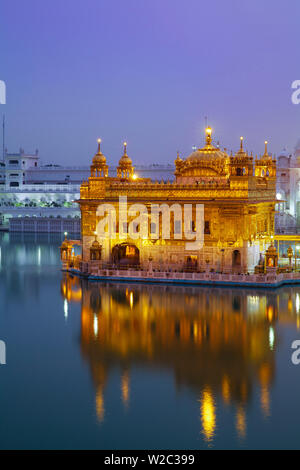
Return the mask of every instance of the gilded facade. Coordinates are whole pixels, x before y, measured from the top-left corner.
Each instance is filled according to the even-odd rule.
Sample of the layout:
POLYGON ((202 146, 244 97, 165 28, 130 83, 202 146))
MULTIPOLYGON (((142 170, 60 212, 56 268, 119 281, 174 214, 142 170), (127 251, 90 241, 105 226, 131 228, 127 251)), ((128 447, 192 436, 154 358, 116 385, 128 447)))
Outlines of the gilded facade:
MULTIPOLYGON (((81 209, 83 261, 89 262, 95 247, 99 247, 98 263, 118 264, 130 262, 130 258, 144 269, 153 268, 172 270, 189 268, 199 270, 210 268, 214 270, 247 272, 263 261, 262 257, 274 236, 274 223, 276 196, 276 162, 268 152, 266 141, 264 154, 259 158, 255 158, 244 150, 242 137, 238 152, 230 154, 213 145, 211 128, 206 128, 206 144, 185 158, 181 158, 178 153, 175 163, 175 182, 154 182, 149 179, 141 178, 135 174, 131 158, 127 155, 127 143, 124 144, 124 153, 120 160, 116 177, 109 177, 107 161, 101 150, 99 139, 97 152, 93 159, 90 178, 81 185, 79 205, 81 209), (163 234, 161 216, 158 220, 158 227, 152 228, 152 219, 148 217, 148 236, 132 237, 123 238, 126 228, 119 218, 120 210, 120 197, 126 198, 128 207, 133 204, 142 204, 148 208, 151 204, 166 205, 170 208, 170 238, 166 239, 163 234), (177 229, 172 210, 174 203, 183 209, 185 204, 192 205, 192 221, 190 230, 196 232, 195 225, 197 221, 194 208, 200 204, 204 206, 204 218, 203 222, 204 246, 187 249, 187 238, 184 234, 180 240, 175 235, 177 229), (104 219, 98 208, 104 204, 108 204, 114 207, 117 215, 114 221, 114 236, 104 236, 99 231, 99 223, 104 219), (153 230, 158 234, 155 239, 151 235, 153 230)), ((135 218, 127 212, 127 226, 135 218)), ((136 229, 138 234, 141 227, 137 224, 136 229)))

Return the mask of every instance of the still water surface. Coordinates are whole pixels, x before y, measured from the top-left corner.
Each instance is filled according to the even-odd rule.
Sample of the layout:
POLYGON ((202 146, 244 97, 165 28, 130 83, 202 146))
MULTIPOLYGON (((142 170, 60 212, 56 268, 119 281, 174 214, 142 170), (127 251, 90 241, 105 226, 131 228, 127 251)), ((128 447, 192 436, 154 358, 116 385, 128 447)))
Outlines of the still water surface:
POLYGON ((291 363, 291 342, 300 338, 300 287, 286 287, 276 290, 230 289, 85 282, 60 272, 59 237, 0 234, 0 338, 7 344, 7 365, 0 366, 0 448, 191 449, 216 448, 300 448, 299 418, 300 402, 300 367, 291 363))

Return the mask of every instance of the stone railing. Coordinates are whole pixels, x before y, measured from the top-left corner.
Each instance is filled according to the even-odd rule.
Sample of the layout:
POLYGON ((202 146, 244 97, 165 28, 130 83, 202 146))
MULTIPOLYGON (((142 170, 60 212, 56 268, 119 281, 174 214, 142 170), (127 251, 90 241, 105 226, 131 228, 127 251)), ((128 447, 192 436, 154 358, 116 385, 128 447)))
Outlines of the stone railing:
POLYGON ((12 188, 10 187, 5 189, 5 193, 13 193, 34 192, 43 192, 41 193, 50 192, 75 193, 80 193, 80 184, 71 184, 65 183, 67 184, 25 184, 21 186, 12 188))
POLYGON ((177 272, 144 270, 136 268, 124 268, 120 269, 107 266, 100 269, 98 261, 86 262, 76 263, 76 268, 73 264, 69 269, 77 269, 86 275, 96 278, 105 278, 115 280, 129 279, 145 281, 172 282, 198 283, 223 284, 250 285, 275 286, 283 282, 290 282, 300 281, 300 273, 295 272, 289 273, 283 273, 277 274, 274 272, 263 274, 229 274, 206 272, 177 272))
POLYGON ((74 218, 58 217, 54 218, 46 217, 13 217, 9 219, 9 228, 10 232, 30 232, 34 233, 38 232, 45 233, 62 233, 66 232, 73 233, 80 233, 81 227, 81 222, 79 218, 74 218))

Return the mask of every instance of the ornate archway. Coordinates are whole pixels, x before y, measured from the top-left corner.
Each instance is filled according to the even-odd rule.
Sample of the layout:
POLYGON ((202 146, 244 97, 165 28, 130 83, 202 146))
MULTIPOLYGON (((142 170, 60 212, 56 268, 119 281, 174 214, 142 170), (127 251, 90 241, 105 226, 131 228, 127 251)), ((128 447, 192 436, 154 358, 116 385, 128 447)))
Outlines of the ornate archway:
POLYGON ((140 255, 139 250, 134 244, 128 243, 121 243, 123 244, 118 244, 113 247, 112 252, 112 262, 119 266, 128 266, 139 265, 140 261, 140 255))
POLYGON ((234 250, 232 254, 232 267, 236 269, 241 267, 241 254, 239 250, 234 250))

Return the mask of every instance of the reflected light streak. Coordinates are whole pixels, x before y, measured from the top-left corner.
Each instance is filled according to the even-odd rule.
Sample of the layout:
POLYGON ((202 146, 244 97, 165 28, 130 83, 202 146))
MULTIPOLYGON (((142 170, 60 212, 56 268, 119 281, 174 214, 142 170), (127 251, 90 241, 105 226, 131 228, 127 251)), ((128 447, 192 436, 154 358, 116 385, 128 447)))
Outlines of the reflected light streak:
POLYGON ((121 379, 121 384, 122 400, 124 404, 124 405, 127 409, 129 402, 129 384, 130 386, 129 379, 129 375, 128 371, 125 371, 122 376, 121 379))
POLYGON ((226 404, 229 404, 230 402, 230 388, 228 376, 225 375, 223 378, 222 383, 222 393, 223 399, 226 404))
POLYGON ((271 413, 270 412, 270 397, 269 390, 267 386, 263 386, 261 389, 261 398, 260 396, 261 407, 263 414, 265 418, 269 417, 271 413))
POLYGON ((246 437, 246 414, 244 408, 240 407, 238 407, 236 415, 236 429, 239 437, 243 439, 246 437))
POLYGON ((131 290, 129 298, 130 306, 131 310, 133 307, 133 293, 131 290))
POLYGON ((93 324, 94 334, 96 338, 98 335, 98 319, 95 313, 94 315, 94 320, 93 324))
POLYGON ((200 411, 201 409, 201 415, 202 431, 204 435, 204 439, 209 443, 211 443, 215 435, 216 429, 216 408, 213 397, 211 389, 209 387, 205 387, 202 394, 200 401, 201 405, 200 411))
POLYGON ((66 320, 68 317, 68 302, 65 298, 64 303, 64 316, 66 320))
POLYGON ((300 297, 298 293, 297 292, 295 300, 296 312, 298 315, 300 312, 300 297))
POLYGON ((269 342, 270 350, 273 350, 274 348, 275 336, 273 327, 270 327, 269 330, 269 342))
POLYGON ((96 395, 96 412, 98 420, 101 422, 103 421, 105 412, 104 404, 104 400, 102 387, 101 387, 97 390, 96 395))
POLYGON ((270 394, 269 390, 270 376, 270 370, 268 364, 265 364, 261 366, 259 374, 261 384, 261 388, 260 401, 262 411, 265 418, 269 417, 271 415, 270 408, 270 394))
POLYGON ((39 245, 37 255, 37 263, 39 267, 41 264, 41 248, 39 245))

